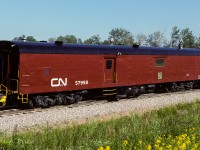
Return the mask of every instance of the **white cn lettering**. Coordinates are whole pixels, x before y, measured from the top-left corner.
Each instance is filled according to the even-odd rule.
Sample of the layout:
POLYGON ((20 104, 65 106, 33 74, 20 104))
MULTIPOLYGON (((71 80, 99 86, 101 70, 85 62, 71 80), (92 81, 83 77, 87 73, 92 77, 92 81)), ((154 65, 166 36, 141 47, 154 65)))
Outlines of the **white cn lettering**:
POLYGON ((67 86, 67 78, 65 78, 64 82, 62 78, 52 78, 51 81, 51 86, 53 87, 66 86, 67 86))

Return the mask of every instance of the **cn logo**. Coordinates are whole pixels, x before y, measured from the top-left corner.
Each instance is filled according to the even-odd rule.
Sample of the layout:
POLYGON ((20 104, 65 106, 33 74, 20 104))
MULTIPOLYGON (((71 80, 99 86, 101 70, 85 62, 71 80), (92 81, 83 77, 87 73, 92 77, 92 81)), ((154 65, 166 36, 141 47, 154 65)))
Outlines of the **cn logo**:
POLYGON ((53 87, 66 86, 67 86, 67 78, 64 79, 64 80, 61 78, 52 78, 51 81, 51 86, 53 87))

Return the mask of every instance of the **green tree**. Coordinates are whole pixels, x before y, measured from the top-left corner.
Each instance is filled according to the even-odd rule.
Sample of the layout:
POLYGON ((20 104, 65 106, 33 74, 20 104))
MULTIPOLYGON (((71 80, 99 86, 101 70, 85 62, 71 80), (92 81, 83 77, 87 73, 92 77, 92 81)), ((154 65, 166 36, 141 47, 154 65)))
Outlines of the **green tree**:
POLYGON ((171 40, 170 45, 172 47, 178 47, 178 46, 180 42, 181 39, 183 41, 183 45, 184 47, 193 48, 195 47, 195 41, 196 39, 192 32, 189 28, 182 29, 182 30, 180 29, 176 26, 172 28, 171 36, 171 40))
POLYGON ((82 43, 82 41, 79 37, 78 40, 75 36, 71 35, 68 35, 64 36, 60 36, 56 38, 54 37, 55 38, 50 38, 49 37, 48 42, 63 41, 65 43, 82 43))
POLYGON ((184 47, 193 48, 195 47, 195 37, 192 32, 192 30, 191 32, 189 28, 186 28, 182 30, 181 33, 181 37, 183 41, 183 45, 184 47))
POLYGON ((116 28, 112 29, 109 33, 110 34, 109 39, 113 38, 114 41, 113 44, 119 44, 132 45, 134 42, 134 38, 132 34, 127 30, 122 28, 116 28))
POLYGON ((138 34, 137 33, 135 40, 136 38, 136 43, 140 45, 147 45, 147 36, 142 33, 138 34))
POLYGON ((56 41, 61 41, 65 42, 65 37, 64 36, 60 36, 58 37, 57 37, 56 41))
POLYGON ((172 28, 171 36, 170 47, 177 47, 179 45, 180 39, 181 38, 180 35, 180 29, 176 26, 172 28))
POLYGON ((29 36, 25 37, 24 35, 22 36, 16 37, 12 40, 15 41, 25 41, 32 42, 36 42, 36 40, 33 36, 29 36))
POLYGON ((84 43, 85 44, 101 44, 100 38, 99 35, 95 35, 91 37, 90 38, 85 40, 84 43))
POLYGON ((78 38, 77 43, 82 44, 83 43, 81 39, 82 38, 78 38))
POLYGON ((56 40, 56 38, 50 38, 49 37, 48 42, 55 42, 56 40))
POLYGON ((199 37, 195 37, 195 45, 194 43, 195 46, 194 47, 198 49, 200 49, 200 34, 199 37))
POLYGON ((26 40, 30 42, 36 42, 36 39, 32 36, 27 36, 26 40))
POLYGON ((111 43, 109 40, 105 40, 101 43, 104 45, 110 45, 111 43))
POLYGON ((68 35, 64 36, 59 36, 57 39, 57 41, 63 41, 65 43, 78 43, 78 42, 77 38, 73 35, 68 35))
POLYGON ((168 45, 167 44, 167 41, 164 36, 163 33, 159 32, 161 31, 157 31, 151 34, 147 37, 147 42, 149 46, 159 47, 164 46, 168 45))

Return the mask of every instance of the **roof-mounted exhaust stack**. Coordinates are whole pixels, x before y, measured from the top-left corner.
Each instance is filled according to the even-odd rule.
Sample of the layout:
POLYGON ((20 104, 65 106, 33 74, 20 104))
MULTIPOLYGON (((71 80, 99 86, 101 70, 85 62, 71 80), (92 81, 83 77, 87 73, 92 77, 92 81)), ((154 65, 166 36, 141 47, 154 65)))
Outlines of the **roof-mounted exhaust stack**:
POLYGON ((25 35, 23 35, 21 40, 24 42, 26 42, 26 40, 27 40, 25 35))
POLYGON ((181 39, 179 43, 178 48, 179 50, 183 49, 183 40, 181 39))

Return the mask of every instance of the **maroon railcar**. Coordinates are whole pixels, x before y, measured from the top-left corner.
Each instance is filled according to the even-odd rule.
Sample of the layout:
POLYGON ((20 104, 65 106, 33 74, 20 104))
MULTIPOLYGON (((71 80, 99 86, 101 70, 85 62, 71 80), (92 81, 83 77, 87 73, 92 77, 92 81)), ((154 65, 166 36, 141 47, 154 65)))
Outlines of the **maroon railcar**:
POLYGON ((189 89, 199 84, 200 74, 200 51, 195 49, 156 48, 152 47, 126 46, 118 45, 114 46, 69 44, 63 44, 60 42, 53 43, 35 42, 18 42, 0 41, 0 66, 1 98, 0 103, 5 106, 6 102, 19 100, 23 103, 28 103, 31 105, 37 105, 46 107, 51 105, 73 103, 82 99, 82 95, 86 92, 89 93, 93 92, 105 96, 109 99, 132 96, 136 96, 153 86, 157 90, 175 91, 184 88, 189 89))

